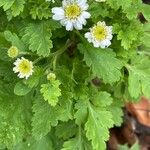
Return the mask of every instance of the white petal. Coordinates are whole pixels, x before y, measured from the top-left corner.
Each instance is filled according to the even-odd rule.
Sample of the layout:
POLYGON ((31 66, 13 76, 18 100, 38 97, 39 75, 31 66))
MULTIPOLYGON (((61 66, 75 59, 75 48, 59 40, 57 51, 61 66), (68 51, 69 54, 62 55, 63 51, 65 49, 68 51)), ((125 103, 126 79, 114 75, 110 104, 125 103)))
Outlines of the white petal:
POLYGON ((82 11, 86 11, 89 7, 90 6, 86 3, 87 4, 78 4, 80 7, 82 11))
POLYGON ((72 31, 73 29, 73 23, 70 21, 68 21, 66 25, 66 30, 68 31, 72 31))
POLYGON ((92 40, 92 36, 90 32, 86 32, 88 33, 85 33, 84 37, 85 35, 85 39, 86 37, 89 43, 90 42, 91 44, 92 40))
POLYGON ((110 40, 105 39, 107 40, 102 41, 102 44, 108 47, 108 46, 112 45, 111 44, 110 40))
POLYGON ((78 21, 84 25, 86 25, 86 23, 87 23, 85 19, 82 15, 78 17, 78 21))
POLYGON ((55 20, 60 20, 64 19, 64 15, 54 15, 51 17, 55 20))
POLYGON ((99 42, 95 42, 97 41, 93 42, 94 47, 97 47, 98 49, 99 45, 99 42))
POLYGON ((64 14, 64 9, 61 7, 55 7, 53 8, 52 9, 52 13, 55 14, 64 14))
MULTIPOLYGON (((87 4, 87 0, 77 0, 77 4, 81 6, 82 6, 86 4, 87 4)), ((81 8, 82 8, 83 7, 81 7, 81 8)))
POLYGON ((89 13, 85 11, 83 11, 81 15, 86 19, 90 18, 91 17, 90 13, 89 13))
POLYGON ((76 21, 73 25, 74 25, 75 29, 80 30, 83 28, 82 24, 80 22, 76 21))
POLYGON ((106 38, 109 40, 111 40, 113 38, 112 34, 108 34, 106 38))

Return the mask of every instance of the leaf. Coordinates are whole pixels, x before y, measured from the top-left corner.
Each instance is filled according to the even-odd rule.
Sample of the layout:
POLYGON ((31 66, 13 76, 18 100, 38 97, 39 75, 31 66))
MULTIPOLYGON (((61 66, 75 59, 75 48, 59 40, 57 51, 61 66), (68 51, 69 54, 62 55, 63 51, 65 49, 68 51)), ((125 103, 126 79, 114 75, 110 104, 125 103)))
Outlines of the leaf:
POLYGON ((15 0, 1 0, 0 3, 0 8, 2 5, 5 12, 7 9, 8 11, 9 7, 10 9, 13 4, 15 0))
POLYGON ((110 84, 119 80, 121 76, 121 72, 120 71, 122 67, 122 65, 121 61, 116 58, 115 57, 115 53, 108 49, 103 49, 91 47, 90 45, 84 44, 80 44, 79 43, 78 48, 84 55, 84 59, 87 65, 92 68, 94 75, 98 76, 98 77, 103 79, 105 83, 110 83, 110 84))
POLYGON ((49 19, 47 18, 51 17, 51 13, 50 4, 45 1, 31 1, 31 3, 29 3, 29 7, 32 7, 28 10, 31 12, 29 12, 32 17, 32 19, 41 19, 39 20, 45 19, 49 19))
POLYGON ((148 4, 144 4, 142 5, 143 7, 143 11, 142 12, 144 16, 147 21, 150 21, 150 6, 148 4))
POLYGON ((87 139, 92 141, 92 143, 93 149, 100 150, 102 150, 106 148, 106 143, 104 143, 108 140, 109 136, 109 128, 111 128, 112 127, 114 123, 112 119, 112 115, 110 111, 107 110, 110 106, 112 102, 112 98, 111 98, 109 93, 105 92, 100 92, 99 94, 99 91, 92 88, 84 88, 87 86, 83 85, 85 86, 78 86, 79 90, 81 96, 78 97, 75 107, 77 110, 74 117, 75 117, 76 121, 76 122, 79 126, 84 123, 85 125, 86 137, 89 138, 87 139), (106 101, 106 105, 105 103, 106 101))
POLYGON ((87 109, 87 104, 86 100, 84 101, 82 100, 81 102, 81 100, 77 102, 75 106, 75 107, 77 110, 74 116, 76 120, 76 124, 80 125, 85 122, 88 112, 87 109))
POLYGON ((42 23, 34 23, 30 24, 26 27, 25 34, 23 37, 23 40, 29 43, 29 49, 34 52, 36 51, 39 56, 42 56, 47 57, 50 53, 50 49, 53 47, 52 42, 50 39, 52 35, 51 32, 51 31, 45 22, 40 22, 42 23))
POLYGON ((40 90, 43 95, 45 101, 49 101, 47 102, 52 106, 56 106, 57 103, 59 99, 58 99, 61 95, 61 91, 59 87, 60 85, 60 84, 59 80, 56 80, 52 81, 50 83, 44 84, 41 85, 41 90, 40 90))
POLYGON ((30 88, 25 84, 21 81, 17 83, 16 84, 14 88, 14 93, 19 96, 22 96, 27 94, 33 89, 30 88))
POLYGON ((17 144, 23 140, 25 134, 29 134, 30 130, 30 126, 31 112, 31 101, 29 101, 29 98, 33 99, 31 94, 25 97, 19 97, 13 94, 13 85, 0 82, 0 104, 1 102, 0 109, 0 121, 1 119, 0 128, 0 143, 4 145, 9 149, 12 149, 13 146, 17 144))
POLYGON ((55 29, 60 29, 62 27, 60 23, 54 20, 49 20, 46 22, 52 31, 57 30, 55 29))
POLYGON ((131 0, 125 0, 127 1, 121 0, 117 1, 119 0, 107 0, 106 3, 112 8, 116 10, 120 8, 121 6, 123 10, 124 9, 130 7, 132 2, 131 0))
POLYGON ((108 8, 103 5, 98 5, 98 3, 93 1, 93 3, 89 6, 90 8, 89 9, 91 16, 92 19, 94 19, 98 20, 100 16, 101 17, 105 17, 109 15, 109 13, 108 8))
POLYGON ((66 122, 67 121, 70 119, 72 120, 73 118, 73 111, 72 113, 73 105, 72 107, 73 103, 72 94, 70 94, 70 92, 62 90, 62 95, 59 99, 58 105, 55 106, 56 108, 59 112, 59 120, 66 122))
POLYGON ((148 57, 139 56, 137 57, 132 60, 132 64, 126 66, 129 72, 128 83, 129 84, 128 87, 129 92, 131 96, 132 97, 136 99, 143 94, 147 97, 150 97, 150 69, 149 67, 150 61, 148 57))
POLYGON ((125 7, 123 10, 124 13, 126 13, 127 18, 131 20, 136 19, 138 15, 142 10, 142 4, 143 6, 142 2, 143 4, 142 0, 133 0, 135 1, 130 1, 132 2, 130 7, 125 7))
POLYGON ((114 99, 112 104, 109 106, 107 110, 109 110, 111 112, 112 116, 112 120, 114 121, 114 125, 117 126, 117 127, 122 125, 123 120, 123 116, 124 114, 122 108, 124 105, 120 99, 114 99))
POLYGON ((58 122, 58 114, 59 116, 57 109, 54 107, 52 107, 49 105, 44 101, 43 100, 41 96, 39 95, 37 99, 36 99, 34 103, 33 108, 34 115, 32 121, 32 128, 33 126, 32 132, 33 136, 37 139, 40 139, 46 135, 47 135, 47 133, 51 130, 51 126, 56 126, 58 122))
POLYGON ((19 51, 26 51, 26 46, 24 42, 20 39, 19 38, 15 33, 11 33, 10 31, 5 31, 4 34, 7 41, 11 42, 12 45, 17 47, 19 51))
POLYGON ((24 8, 25 0, 15 0, 12 6, 11 5, 11 10, 12 16, 16 17, 17 16, 22 12, 23 12, 24 8))
POLYGON ((75 96, 77 100, 75 106, 76 111, 74 115, 75 121, 76 124, 79 125, 80 125, 86 122, 87 114, 88 114, 87 103, 88 102, 90 97, 89 94, 89 89, 85 86, 87 85, 78 85, 76 90, 74 91, 76 92, 74 98, 75 96))
POLYGON ((24 8, 25 0, 1 0, 0 3, 0 7, 3 6, 4 11, 7 11, 7 13, 9 20, 12 19, 13 15, 14 17, 18 16, 22 11, 23 13, 24 8))
POLYGON ((64 142, 63 147, 61 150, 93 150, 91 144, 81 132, 82 131, 79 131, 79 135, 78 135, 74 138, 67 140, 69 141, 64 142))
POLYGON ((39 68, 40 67, 35 67, 34 70, 33 74, 28 80, 24 80, 24 82, 27 86, 28 85, 29 88, 37 87, 37 86, 39 83, 39 81, 41 77, 44 73, 43 69, 39 68))
POLYGON ((92 145, 95 150, 105 150, 106 148, 106 143, 105 143, 109 138, 109 128, 113 127, 113 122, 111 113, 109 111, 103 110, 99 108, 94 107, 90 104, 88 104, 88 110, 89 112, 88 119, 85 125, 86 135, 87 139, 92 141, 92 145))
POLYGON ((122 8, 122 12, 124 12, 126 14, 127 18, 131 20, 137 18, 138 13, 140 13, 142 9, 142 1, 140 0, 133 0, 135 1, 129 0, 124 1, 126 0, 107 0, 106 2, 109 6, 115 10, 119 10, 117 9, 122 8))
MULTIPOLYGON (((149 23, 145 23, 143 27, 144 27, 144 31, 145 31, 143 36, 142 37, 142 44, 147 47, 148 47, 149 50, 150 44, 149 40, 150 38, 150 24, 149 23)), ((142 49, 143 51, 143 48, 142 49)))
MULTIPOLYGON (((121 40, 121 45, 124 49, 128 50, 131 49, 132 45, 134 45, 135 41, 136 41, 138 45, 139 43, 138 39, 140 39, 141 38, 143 33, 143 29, 141 23, 139 21, 135 20, 132 21, 128 23, 120 25, 122 26, 119 25, 120 27, 121 28, 117 27, 118 28, 117 35, 118 33, 117 38, 119 40, 121 40)), ((118 27, 118 24, 117 25, 118 27)))
MULTIPOLYGON (((32 128, 33 126, 32 132, 33 136, 37 139, 39 139, 45 136, 50 131, 52 126, 56 126, 57 125, 59 120, 62 121, 67 121, 72 118, 71 109, 72 111, 72 102, 70 101, 70 97, 67 97, 63 95, 62 96, 59 102, 59 105, 57 105, 54 107, 53 107, 48 104, 43 100, 41 95, 39 93, 38 96, 35 100, 33 107, 34 117, 33 115, 32 124, 32 128)), ((63 94, 65 93, 64 91, 63 94)))
POLYGON ((58 125, 56 128, 56 135, 60 138, 64 138, 62 139, 66 140, 72 137, 76 134, 77 130, 77 127, 74 121, 69 121, 67 122, 62 123, 64 122, 62 122, 59 124, 58 125))
POLYGON ((17 145, 12 149, 14 150, 28 150, 26 149, 31 150, 42 150, 40 149, 49 150, 54 150, 54 148, 53 148, 51 139, 47 136, 46 136, 41 139, 37 141, 33 138, 28 138, 28 140, 24 142, 22 142, 17 145))
POLYGON ((111 96, 109 93, 105 92, 99 92, 94 96, 94 100, 93 98, 92 102, 95 106, 104 107, 108 106, 112 103, 113 99, 109 96, 111 96))

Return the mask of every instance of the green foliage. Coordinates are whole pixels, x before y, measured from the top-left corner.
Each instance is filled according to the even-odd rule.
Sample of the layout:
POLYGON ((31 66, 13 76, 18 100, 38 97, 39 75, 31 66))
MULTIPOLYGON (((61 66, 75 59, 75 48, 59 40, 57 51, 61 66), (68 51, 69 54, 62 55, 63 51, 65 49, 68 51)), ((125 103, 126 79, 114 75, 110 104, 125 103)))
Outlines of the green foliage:
POLYGON ((59 124, 56 128, 56 134, 59 138, 63 138, 64 140, 68 139, 72 137, 76 134, 77 130, 77 128, 76 124, 72 121, 67 121, 69 122, 63 122, 59 124))
POLYGON ((9 0, 11 1, 7 0, 2 0, 0 3, 0 7, 3 6, 4 11, 7 11, 8 19, 12 19, 10 18, 15 17, 17 16, 22 12, 23 12, 25 1, 26 0, 9 0))
POLYGON ((15 46, 19 49, 18 50, 22 51, 26 51, 26 47, 25 43, 21 40, 19 38, 15 33, 13 34, 9 31, 5 31, 4 34, 7 41, 11 42, 11 45, 15 46))
POLYGON ((117 24, 114 25, 114 32, 117 33, 117 39, 120 40, 121 40, 121 45, 124 49, 128 50, 132 48, 134 45, 136 40, 137 43, 135 44, 138 44, 138 40, 140 37, 141 35, 142 37, 142 26, 140 22, 136 20, 135 20, 133 21, 132 21, 128 23, 126 21, 126 23, 121 25, 117 24))
POLYGON ((32 122, 33 129, 32 132, 33 130, 33 135, 34 137, 39 139, 46 135, 50 131, 51 127, 52 126, 56 126, 58 122, 58 117, 59 113, 55 107, 52 107, 50 106, 45 102, 43 100, 40 96, 35 102, 33 106, 33 110, 34 114, 32 122), (43 117, 40 117, 41 116, 43 117))
POLYGON ((14 150, 28 150, 26 149, 31 150, 42 150, 40 149, 49 150, 54 150, 51 139, 49 136, 46 136, 44 137, 40 140, 36 141, 34 138, 30 138, 26 141, 25 142, 21 142, 12 149, 14 150))
POLYGON ((94 75, 98 76, 98 77, 103 79, 105 83, 112 83, 118 81, 120 78, 121 74, 120 70, 121 70, 122 65, 121 61, 116 58, 115 57, 115 53, 114 53, 109 49, 104 49, 106 50, 94 48, 89 45, 88 46, 85 42, 84 45, 79 43, 78 48, 84 55, 84 60, 85 60, 87 65, 92 68, 94 75))
POLYGON ((18 84, 17 82, 14 88, 14 93, 19 96, 21 96, 25 95, 31 91, 31 88, 30 88, 22 82, 18 82, 18 84))
POLYGON ((130 95, 134 98, 138 98, 141 94, 141 93, 148 97, 150 97, 150 91, 149 93, 150 87, 149 88, 150 82, 150 69, 149 67, 150 61, 148 57, 136 57, 138 58, 134 58, 132 64, 127 66, 129 72, 129 76, 128 80, 129 88, 128 87, 130 95), (136 86, 136 91, 135 89, 136 86))
POLYGON ((37 54, 40 56, 48 56, 50 52, 50 50, 53 46, 52 45, 52 41, 50 40, 51 36, 52 36, 51 31, 48 26, 45 22, 40 22, 42 23, 33 23, 28 25, 25 30, 25 35, 23 36, 23 40, 25 40, 28 44, 29 42, 29 49, 34 52, 35 51, 37 51, 37 54))
POLYGON ((79 134, 77 137, 73 138, 68 141, 64 142, 64 144, 62 150, 92 150, 92 148, 88 140, 80 133, 79 134))
POLYGON ((60 82, 57 80, 53 81, 52 81, 49 83, 41 85, 41 93, 42 93, 45 100, 45 101, 49 101, 47 102, 52 106, 56 106, 56 105, 58 101, 59 96, 61 95, 61 92, 59 88, 60 82))
MULTIPOLYGON (((140 0, 106 0, 106 2, 99 2, 87 0, 89 7, 88 11, 91 15, 86 24, 81 31, 74 30, 69 32, 63 27, 59 21, 52 20, 52 8, 62 6, 62 0, 55 0, 55 2, 43 0, 0 0, 0 101, 0 149, 17 150, 79 150, 106 150, 106 143, 109 139, 109 129, 115 126, 121 126, 123 113, 122 108, 126 101, 138 101, 142 95, 150 98, 150 33, 150 5, 145 4, 140 0), (84 38, 84 34, 99 21, 104 21, 108 26, 112 26, 113 30, 113 39, 109 48, 96 48, 84 38), (14 73, 13 68, 16 64, 15 61, 22 56, 33 64, 33 71, 27 79, 23 79, 19 78, 17 73, 14 73), (13 46, 18 49, 18 55, 15 59, 8 56, 8 49, 13 46), (141 19, 141 14, 145 17, 146 21, 141 19), (53 78, 48 78, 48 75, 54 75, 53 78)), ((27 66, 20 66, 20 69, 27 69, 27 66)))
POLYGON ((92 98, 91 99, 92 104, 88 102, 87 103, 88 116, 87 121, 85 124, 86 135, 88 139, 92 141, 92 145, 94 149, 98 150, 99 149, 106 149, 106 147, 105 142, 108 140, 109 136, 109 132, 108 128, 114 127, 113 126, 114 123, 112 119, 112 114, 108 111, 107 110, 107 106, 109 106, 112 102, 112 100, 109 94, 105 92, 101 92, 92 98), (105 102, 106 100, 106 104, 105 102))
POLYGON ((89 140, 92 140, 92 144, 93 148, 97 150, 100 149, 106 149, 105 141, 106 142, 108 140, 109 136, 108 128, 111 128, 113 125, 112 116, 110 112, 103 110, 98 109, 93 107, 93 108, 89 105, 88 112, 89 110, 89 112, 88 120, 85 125, 86 135, 89 140))
POLYGON ((1 122, 0 127, 0 143, 9 148, 11 148, 16 144, 19 142, 21 142, 24 137, 30 132, 31 114, 31 100, 30 102, 28 98, 31 97, 32 99, 32 94, 28 95, 25 96, 27 97, 21 97, 15 96, 13 93, 12 86, 13 85, 0 82, 0 101, 1 105, 0 110, 0 118, 1 122))

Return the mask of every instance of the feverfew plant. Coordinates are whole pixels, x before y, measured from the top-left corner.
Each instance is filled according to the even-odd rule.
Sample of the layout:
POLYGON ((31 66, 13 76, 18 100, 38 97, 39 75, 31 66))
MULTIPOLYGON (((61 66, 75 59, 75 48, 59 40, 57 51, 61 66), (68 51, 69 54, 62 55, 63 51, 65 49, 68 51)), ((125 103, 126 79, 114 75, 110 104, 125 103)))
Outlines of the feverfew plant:
POLYGON ((0 149, 23 150, 35 150, 39 149, 48 150, 106 150, 106 143, 109 138, 109 129, 115 126, 120 126, 122 122, 122 118, 123 114, 122 109, 126 102, 137 102, 139 98, 143 95, 150 98, 150 31, 150 5, 142 3, 142 0, 129 0, 125 1, 119 0, 108 0, 104 1, 92 0, 57 0, 53 1, 39 0, 34 1, 30 0, 1 0, 0 5, 0 107, 0 149))

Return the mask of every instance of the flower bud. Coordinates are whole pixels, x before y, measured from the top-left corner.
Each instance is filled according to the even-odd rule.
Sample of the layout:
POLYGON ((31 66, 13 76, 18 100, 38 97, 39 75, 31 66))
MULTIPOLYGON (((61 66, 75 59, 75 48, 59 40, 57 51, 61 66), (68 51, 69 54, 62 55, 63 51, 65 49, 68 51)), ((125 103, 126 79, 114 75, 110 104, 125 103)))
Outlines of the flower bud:
POLYGON ((47 76, 47 80, 52 81, 50 80, 55 80, 56 79, 56 75, 53 73, 49 73, 47 76))
POLYGON ((19 52, 17 47, 13 46, 12 46, 8 49, 7 53, 10 58, 14 58, 18 56, 19 52))

